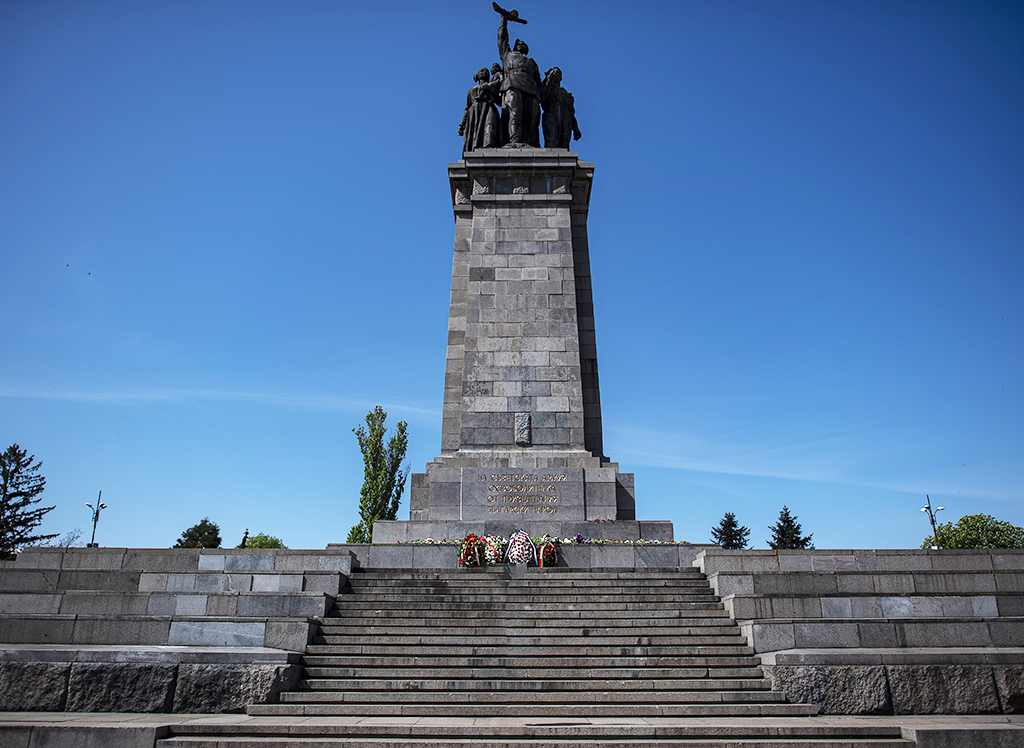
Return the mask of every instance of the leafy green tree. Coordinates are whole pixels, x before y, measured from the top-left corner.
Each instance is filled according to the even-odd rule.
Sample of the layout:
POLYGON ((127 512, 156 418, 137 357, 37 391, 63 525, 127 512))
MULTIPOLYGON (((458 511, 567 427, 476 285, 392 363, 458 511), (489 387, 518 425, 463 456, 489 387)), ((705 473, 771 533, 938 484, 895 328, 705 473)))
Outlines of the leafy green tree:
POLYGON ((250 536, 247 529, 243 542, 238 548, 278 549, 288 549, 279 538, 262 533, 250 536))
POLYGON ((202 521, 184 531, 179 540, 175 543, 174 548, 220 548, 222 542, 218 525, 210 521, 206 516, 202 521))
POLYGON ((724 549, 742 549, 746 548, 750 531, 747 527, 739 525, 735 518, 735 514, 727 511, 718 526, 711 529, 712 538, 724 549))
POLYGON ((409 471, 408 465, 402 468, 407 446, 407 422, 400 421, 385 445, 387 413, 378 405, 365 418, 365 425, 354 429, 364 461, 364 483, 361 490, 359 508, 360 522, 352 527, 347 539, 348 543, 367 543, 371 541, 373 524, 378 520, 396 520, 399 505, 409 471))
POLYGON ((801 525, 796 521, 798 517, 790 514, 788 507, 784 505, 776 524, 769 527, 773 534, 768 546, 773 549, 813 549, 812 534, 805 537, 801 536, 801 525))
POLYGON ((946 549, 1012 548, 1024 548, 1024 529, 1005 521, 996 520, 992 515, 980 514, 962 516, 955 524, 949 522, 936 526, 936 536, 928 536, 920 547, 926 549, 936 546, 946 549))
POLYGON ((20 547, 57 537, 57 534, 41 535, 31 534, 41 522, 45 514, 51 511, 54 507, 29 508, 41 501, 38 497, 45 488, 45 477, 38 474, 42 462, 32 462, 36 459, 15 443, 0 455, 0 557, 12 555, 20 547))

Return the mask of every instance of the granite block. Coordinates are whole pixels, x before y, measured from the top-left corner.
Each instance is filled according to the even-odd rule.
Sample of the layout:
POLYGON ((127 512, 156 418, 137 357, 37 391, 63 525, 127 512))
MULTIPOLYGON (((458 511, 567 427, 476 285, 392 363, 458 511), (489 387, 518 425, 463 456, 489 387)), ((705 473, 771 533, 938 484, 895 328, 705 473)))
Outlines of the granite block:
POLYGON ((635 546, 635 563, 638 568, 675 568, 679 566, 679 554, 676 546, 635 546))
POLYGON ((177 686, 175 690, 173 710, 180 713, 222 713, 243 712, 251 705, 278 702, 280 693, 294 688, 299 678, 301 669, 298 665, 262 664, 243 665, 189 664, 179 665, 177 686))
POLYGON ((167 644, 170 621, 165 618, 130 618, 115 616, 104 616, 92 618, 79 618, 75 621, 71 644, 160 645, 167 644))
POLYGON ((73 639, 74 617, 70 616, 63 617, 55 616, 37 617, 29 615, 0 618, 0 642, 11 644, 37 643, 42 644, 70 644, 73 639))
POLYGON ((838 715, 880 715, 893 713, 885 669, 880 666, 788 666, 776 665, 762 667, 774 690, 782 691, 791 703, 813 704, 819 706, 821 714, 838 715))
POLYGON ((63 596, 57 593, 48 594, 42 593, 13 592, 9 593, 0 593, 0 614, 59 614, 63 596))
POLYGON ((998 713, 1000 709, 995 680, 990 666, 923 665, 919 666, 886 666, 894 712, 898 714, 975 714, 998 713))
POLYGON ((806 622, 796 621, 793 625, 796 648, 848 648, 861 646, 858 632, 857 623, 840 623, 806 622))
POLYGON ((593 545, 591 549, 592 564, 594 568, 635 567, 635 553, 634 546, 610 545, 593 545))
POLYGON ((813 571, 813 560, 810 553, 802 551, 778 551, 779 572, 808 572, 813 571))
POLYGON ((796 637, 794 624, 790 622, 773 622, 771 623, 754 623, 742 625, 741 629, 752 647, 758 652, 769 652, 796 648, 796 637))
POLYGON ((1024 665, 997 666, 992 667, 995 680, 1001 708, 1003 712, 1015 714, 1024 713, 1024 665))
POLYGON ((171 664, 141 663, 73 663, 71 670, 67 691, 66 711, 91 712, 156 713, 168 712, 171 707, 178 666, 171 664))
POLYGON ((70 548, 63 550, 62 569, 89 569, 119 571, 125 556, 126 549, 122 548, 99 549, 70 548))
POLYGON ((170 624, 167 643, 173 645, 198 646, 238 646, 261 647, 264 643, 265 622, 257 622, 175 621, 170 624))
POLYGON ((902 627, 906 647, 948 647, 952 642, 961 647, 984 647, 993 646, 988 626, 984 622, 964 621, 920 621, 907 620, 902 627))
POLYGON ((134 570, 150 572, 162 572, 193 571, 199 568, 200 549, 127 549, 125 553, 121 568, 125 570, 134 570))
POLYGON ((237 608, 238 594, 212 594, 207 597, 205 615, 219 617, 234 617, 238 615, 237 608))
POLYGON ((829 597, 824 597, 820 599, 821 614, 822 618, 853 618, 853 613, 852 602, 851 598, 829 597))
POLYGON ((889 621, 867 622, 862 621, 857 624, 860 646, 867 648, 894 648, 903 646, 902 633, 902 628, 889 621))
POLYGON ((59 712, 64 710, 67 697, 67 685, 71 667, 70 663, 16 662, 0 662, 0 712, 28 711, 59 712))

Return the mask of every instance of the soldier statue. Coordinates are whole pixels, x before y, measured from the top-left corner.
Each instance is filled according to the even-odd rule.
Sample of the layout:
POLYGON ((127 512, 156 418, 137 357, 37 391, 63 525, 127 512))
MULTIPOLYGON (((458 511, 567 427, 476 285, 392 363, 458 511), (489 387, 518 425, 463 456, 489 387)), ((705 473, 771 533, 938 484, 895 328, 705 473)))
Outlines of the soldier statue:
POLYGON ((508 21, 524 23, 515 10, 507 11, 493 2, 494 8, 501 16, 498 32, 498 50, 502 65, 503 75, 501 85, 502 109, 508 113, 508 147, 540 147, 539 131, 541 110, 540 105, 540 88, 541 80, 538 66, 534 60, 528 56, 529 50, 528 45, 518 38, 510 48, 507 26, 508 21))

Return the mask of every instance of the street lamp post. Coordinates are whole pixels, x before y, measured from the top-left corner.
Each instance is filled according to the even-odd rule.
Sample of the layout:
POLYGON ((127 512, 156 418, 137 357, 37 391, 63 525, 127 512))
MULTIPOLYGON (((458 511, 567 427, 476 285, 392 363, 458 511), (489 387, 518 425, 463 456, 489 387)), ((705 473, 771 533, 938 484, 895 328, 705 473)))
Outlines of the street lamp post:
POLYGON ((108 506, 100 501, 103 492, 100 490, 97 501, 97 506, 94 508, 92 504, 87 502, 86 506, 90 508, 93 512, 93 528, 91 541, 86 547, 93 548, 99 547, 95 540, 96 530, 101 510, 108 506))
POLYGON ((926 512, 929 518, 933 531, 933 544, 932 549, 937 551, 938 545, 937 530, 935 516, 938 511, 944 510, 944 507, 938 507, 933 510, 930 503, 930 497, 926 494, 926 506, 920 509, 922 512, 926 512))

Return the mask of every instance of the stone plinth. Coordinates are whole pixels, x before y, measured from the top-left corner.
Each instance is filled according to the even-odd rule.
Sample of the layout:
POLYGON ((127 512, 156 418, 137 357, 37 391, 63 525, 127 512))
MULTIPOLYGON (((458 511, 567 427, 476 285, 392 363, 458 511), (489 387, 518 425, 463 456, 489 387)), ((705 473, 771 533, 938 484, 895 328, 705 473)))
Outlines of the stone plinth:
MULTIPOLYGON (((633 478, 604 456, 588 239, 586 225, 593 169, 568 150, 528 149, 481 149, 448 166, 456 225, 444 397, 441 454, 421 473, 413 475, 410 487, 410 519, 413 525, 401 534, 422 537, 437 530, 437 523, 507 524, 532 530, 598 520, 603 522, 636 520, 633 478)), ((622 527, 626 538, 635 528, 622 527)), ((387 542, 375 532, 374 542, 387 542)))

